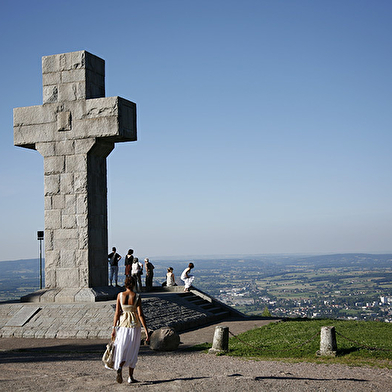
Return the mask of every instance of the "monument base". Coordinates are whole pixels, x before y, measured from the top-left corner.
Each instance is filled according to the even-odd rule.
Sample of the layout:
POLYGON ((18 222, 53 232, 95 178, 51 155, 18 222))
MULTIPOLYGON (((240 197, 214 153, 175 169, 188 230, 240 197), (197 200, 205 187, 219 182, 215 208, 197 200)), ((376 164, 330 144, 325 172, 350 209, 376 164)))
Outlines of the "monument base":
POLYGON ((64 288, 42 289, 27 295, 21 297, 21 302, 44 303, 62 303, 85 302, 94 302, 111 300, 115 300, 119 292, 124 289, 120 287, 116 287, 106 286, 105 287, 83 288, 64 288))
MULTIPOLYGON (((85 288, 78 297, 76 289, 73 294, 69 289, 63 291, 59 289, 44 289, 25 297, 31 303, 23 303, 12 301, 0 303, 0 339, 5 338, 82 339, 103 339, 108 341, 111 335, 116 302, 112 300, 96 302, 80 302, 62 303, 61 301, 73 295, 73 300, 82 298, 83 294, 94 292, 94 296, 89 294, 88 297, 96 299, 103 298, 99 293, 115 296, 115 292, 122 288, 103 287, 105 288, 85 288), (40 299, 47 301, 38 303, 40 299)), ((153 331, 170 328, 176 332, 194 329, 215 323, 219 320, 234 318, 240 322, 247 319, 244 315, 226 305, 221 304, 213 298, 195 288, 190 292, 179 292, 169 287, 161 291, 156 290, 142 293, 143 310, 149 330, 153 331)))

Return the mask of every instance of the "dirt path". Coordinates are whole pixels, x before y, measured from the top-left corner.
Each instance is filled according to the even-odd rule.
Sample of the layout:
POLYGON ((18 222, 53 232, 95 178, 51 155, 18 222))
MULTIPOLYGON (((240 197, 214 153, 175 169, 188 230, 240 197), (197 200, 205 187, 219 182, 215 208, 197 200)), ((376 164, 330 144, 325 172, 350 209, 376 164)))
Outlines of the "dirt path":
POLYGON ((171 353, 155 353, 147 347, 142 346, 135 374, 140 383, 128 385, 125 378, 123 385, 115 382, 115 372, 104 369, 101 358, 106 341, 58 341, 13 339, 14 349, 10 351, 9 342, 0 339, 0 391, 107 391, 121 391, 133 388, 142 391, 156 391, 164 389, 170 391, 287 391, 293 392, 298 391, 375 391, 382 392, 391 390, 392 370, 369 368, 354 368, 338 365, 318 365, 305 363, 291 364, 269 361, 252 361, 195 352, 179 351, 171 353), (20 342, 19 351, 15 345, 15 340, 20 342))

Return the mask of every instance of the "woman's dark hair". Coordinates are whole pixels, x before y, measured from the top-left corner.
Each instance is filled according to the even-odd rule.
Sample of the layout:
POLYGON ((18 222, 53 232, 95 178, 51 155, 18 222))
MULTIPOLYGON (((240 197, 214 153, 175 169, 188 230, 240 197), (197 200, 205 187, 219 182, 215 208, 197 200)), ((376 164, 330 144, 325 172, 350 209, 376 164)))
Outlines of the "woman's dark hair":
POLYGON ((125 280, 125 283, 124 284, 126 288, 133 289, 133 288, 135 285, 135 279, 131 276, 127 276, 125 280))
POLYGON ((194 264, 193 263, 189 263, 188 267, 190 268, 194 268, 194 264))

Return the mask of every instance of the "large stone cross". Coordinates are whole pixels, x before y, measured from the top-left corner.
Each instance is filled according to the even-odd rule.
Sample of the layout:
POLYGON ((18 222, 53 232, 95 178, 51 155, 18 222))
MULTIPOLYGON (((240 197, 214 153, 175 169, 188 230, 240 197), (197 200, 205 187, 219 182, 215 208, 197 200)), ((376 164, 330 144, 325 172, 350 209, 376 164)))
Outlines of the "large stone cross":
POLYGON ((136 104, 119 97, 105 98, 105 61, 85 51, 67 53, 42 57, 43 89, 43 105, 14 109, 14 145, 37 150, 44 158, 45 228, 45 289, 38 301, 83 301, 95 290, 82 290, 95 287, 108 286, 107 189, 107 177, 106 158, 113 149, 116 142, 136 141, 136 104))

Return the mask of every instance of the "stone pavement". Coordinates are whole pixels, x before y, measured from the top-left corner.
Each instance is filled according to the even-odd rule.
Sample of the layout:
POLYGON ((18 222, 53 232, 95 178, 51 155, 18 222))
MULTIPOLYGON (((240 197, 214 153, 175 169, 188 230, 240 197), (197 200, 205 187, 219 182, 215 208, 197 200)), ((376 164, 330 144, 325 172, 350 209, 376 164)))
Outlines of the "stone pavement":
MULTIPOLYGON (((63 350, 65 346, 67 351, 83 352, 84 351, 94 351, 98 348, 102 351, 110 338, 111 330, 109 330, 107 335, 102 338, 90 338, 86 339, 74 338, 70 339, 48 338, 44 339, 30 338, 0 338, 0 351, 24 350, 49 347, 53 350, 63 350)), ((268 320, 252 319, 240 320, 233 317, 218 323, 212 324, 192 330, 179 332, 181 342, 179 347, 179 351, 199 344, 208 343, 212 343, 216 325, 227 326, 230 332, 236 335, 252 329, 264 326, 271 322, 275 322, 279 320, 268 320)), ((149 349, 141 347, 142 350, 149 349)))
MULTIPOLYGON (((106 339, 110 336, 115 307, 115 300, 98 302, 46 303, 34 303, 4 302, 0 304, 0 338, 84 339, 106 339)), ((171 291, 142 293, 143 308, 148 328, 152 330, 167 326, 171 327, 179 331, 194 329, 234 316, 244 319, 241 314, 194 288, 191 293, 184 293, 180 291, 171 291)))

